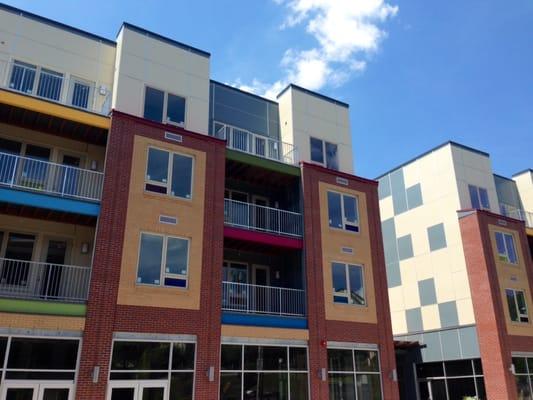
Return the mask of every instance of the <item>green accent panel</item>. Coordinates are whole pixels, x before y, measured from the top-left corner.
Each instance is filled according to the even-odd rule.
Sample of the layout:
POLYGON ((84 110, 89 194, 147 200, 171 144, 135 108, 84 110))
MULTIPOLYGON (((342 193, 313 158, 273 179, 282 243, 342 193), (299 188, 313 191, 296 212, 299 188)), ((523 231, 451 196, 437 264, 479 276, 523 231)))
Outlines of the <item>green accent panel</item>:
POLYGON ((266 159, 256 156, 248 154, 235 150, 227 149, 226 155, 228 159, 260 167, 266 169, 278 172, 296 176, 300 176, 300 171, 299 167, 291 165, 286 164, 279 162, 266 159))
POLYGON ((72 304, 48 301, 30 300, 8 299, 0 299, 0 311, 4 312, 32 314, 59 315, 68 316, 85 316, 87 308, 85 304, 72 304))

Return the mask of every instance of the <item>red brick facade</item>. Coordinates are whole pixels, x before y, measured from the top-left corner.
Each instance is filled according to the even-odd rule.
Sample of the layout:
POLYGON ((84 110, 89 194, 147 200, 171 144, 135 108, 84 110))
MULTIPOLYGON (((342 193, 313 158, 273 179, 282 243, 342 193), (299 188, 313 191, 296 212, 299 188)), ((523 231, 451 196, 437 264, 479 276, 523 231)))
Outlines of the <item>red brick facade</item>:
POLYGON ((498 279, 494 255, 491 245, 489 225, 504 225, 506 229, 510 229, 517 232, 519 239, 517 245, 521 246, 528 276, 529 286, 533 288, 533 266, 527 243, 527 239, 523 222, 508 218, 485 211, 469 211, 460 217, 460 226, 476 322, 487 397, 492 400, 510 400, 517 399, 517 393, 515 381, 510 369, 512 362, 511 351, 533 351, 533 337, 509 335, 507 331, 504 310, 507 305, 503 304, 498 279))

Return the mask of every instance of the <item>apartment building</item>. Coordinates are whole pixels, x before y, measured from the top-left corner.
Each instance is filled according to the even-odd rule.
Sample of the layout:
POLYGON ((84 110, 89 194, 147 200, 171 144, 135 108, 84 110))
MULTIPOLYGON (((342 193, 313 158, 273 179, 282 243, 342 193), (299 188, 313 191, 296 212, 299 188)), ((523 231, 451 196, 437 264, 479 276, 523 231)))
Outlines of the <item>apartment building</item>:
POLYGON ((531 291, 533 287, 533 235, 532 170, 523 171, 511 179, 494 174, 489 154, 450 141, 429 151, 379 177, 379 193, 392 325, 397 352, 401 398, 426 400, 485 399, 529 399, 532 393, 528 367, 533 366, 533 301, 531 291))
POLYGON ((210 53, 125 23, 114 41, 8 6, 0 5, 0 400, 109 399, 113 400, 206 399, 399 399, 382 242, 377 182, 354 176, 348 105, 291 84, 273 102, 210 79, 210 53))

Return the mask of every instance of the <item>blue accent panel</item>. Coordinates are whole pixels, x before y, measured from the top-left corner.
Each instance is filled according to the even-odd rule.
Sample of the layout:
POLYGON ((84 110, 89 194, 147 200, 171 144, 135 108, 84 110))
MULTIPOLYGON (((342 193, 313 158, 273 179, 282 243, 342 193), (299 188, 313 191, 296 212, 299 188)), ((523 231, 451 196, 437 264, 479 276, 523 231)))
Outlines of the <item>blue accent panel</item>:
POLYGON ((240 325, 249 326, 258 326, 282 328, 307 329, 308 327, 308 323, 307 318, 292 317, 271 315, 246 314, 227 312, 223 312, 221 320, 222 324, 240 325))
POLYGON ((458 330, 454 329, 452 330, 440 331, 441 346, 444 360, 450 360, 461 359, 461 350, 459 342, 459 335, 458 330))
POLYGON ((97 217, 100 211, 100 205, 92 202, 85 201, 52 196, 39 193, 29 192, 12 189, 0 188, 0 201, 17 204, 66 212, 97 217))
POLYGON ((386 263, 398 262, 398 251, 394 217, 386 220, 382 221, 382 233, 384 245, 384 250, 386 263))
POLYGON ((423 334, 422 342, 427 346, 421 349, 422 356, 423 362, 439 361, 443 359, 439 332, 429 332, 423 334))
POLYGON ((422 205, 423 203, 421 188, 421 187, 420 183, 417 184, 412 186, 406 189, 406 193, 408 205, 409 210, 410 210, 417 207, 422 205))
POLYGON ((423 330, 423 325, 422 321, 421 308, 413 308, 415 309, 410 309, 406 310, 406 319, 408 332, 418 332, 423 330))
POLYGON ((459 320, 458 315, 457 306, 455 301, 451 301, 449 302, 445 302, 438 305, 441 324, 441 327, 450 327, 459 325, 459 320))
POLYGON ((400 169, 395 171, 390 174, 391 191, 393 202, 394 214, 397 215, 407 211, 408 209, 404 179, 403 171, 404 170, 400 169))
POLYGON ((399 286, 402 284, 400 267, 398 262, 387 263, 386 266, 388 288, 391 288, 399 286))
POLYGON ((435 286, 433 277, 429 279, 423 280, 418 282, 418 286, 421 305, 423 306, 435 304, 437 303, 435 286))
POLYGON ((427 231, 430 249, 431 251, 435 251, 446 247, 447 245, 444 225, 445 224, 441 223, 427 228, 427 231))
POLYGON ((397 245, 398 243, 398 248, 399 258, 400 260, 404 260, 413 257, 413 251, 411 235, 409 234, 398 238, 397 245))
POLYGON ((385 198, 391 195, 390 178, 389 174, 379 179, 379 181, 378 192, 380 200, 385 198))

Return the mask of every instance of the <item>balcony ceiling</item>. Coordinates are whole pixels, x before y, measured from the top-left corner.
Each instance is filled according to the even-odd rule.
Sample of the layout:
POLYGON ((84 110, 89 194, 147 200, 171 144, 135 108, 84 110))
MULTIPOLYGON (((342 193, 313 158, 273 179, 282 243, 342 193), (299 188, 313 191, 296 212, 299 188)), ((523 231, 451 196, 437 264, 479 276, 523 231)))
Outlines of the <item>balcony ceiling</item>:
POLYGON ((293 175, 285 174, 266 169, 256 166, 228 159, 226 162, 226 177, 237 178, 240 180, 245 181, 253 185, 270 187, 276 190, 282 189, 299 181, 299 177, 293 175))
POLYGON ((225 237, 224 240, 224 248, 235 250, 247 253, 251 253, 269 255, 285 255, 289 251, 300 251, 295 249, 293 250, 282 247, 274 246, 270 246, 265 244, 254 242, 244 241, 236 239, 229 238, 225 237))
POLYGON ((15 125, 24 128, 38 131, 80 141, 102 146, 106 146, 107 134, 107 130, 51 115, 46 114, 31 110, 10 105, 4 103, 0 103, 0 122, 15 125))
POLYGON ((4 214, 22 217, 65 223, 90 226, 96 226, 96 217, 71 213, 21 205, 10 203, 0 202, 0 214, 4 214))

